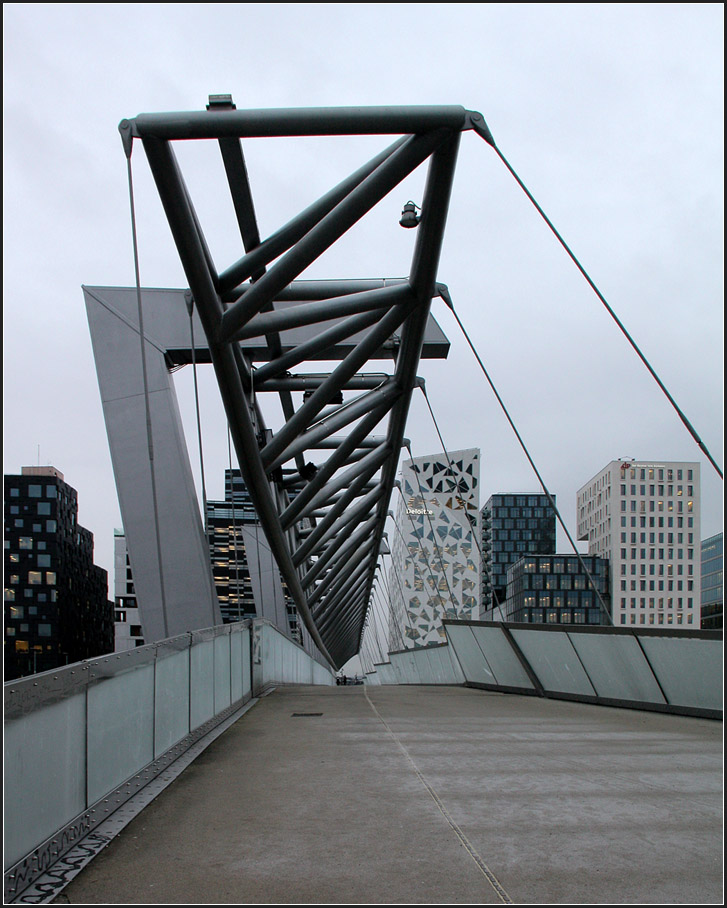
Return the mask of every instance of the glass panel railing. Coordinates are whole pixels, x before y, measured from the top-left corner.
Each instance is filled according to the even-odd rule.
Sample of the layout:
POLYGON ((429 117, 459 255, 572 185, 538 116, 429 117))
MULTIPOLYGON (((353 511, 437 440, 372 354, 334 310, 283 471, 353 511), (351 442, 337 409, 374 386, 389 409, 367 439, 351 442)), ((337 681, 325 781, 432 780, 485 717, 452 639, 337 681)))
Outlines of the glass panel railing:
POLYGON ((516 644, 523 654, 545 691, 559 693, 576 694, 582 696, 595 696, 595 691, 566 632, 554 631, 553 632, 518 628, 513 628, 510 632, 516 644))

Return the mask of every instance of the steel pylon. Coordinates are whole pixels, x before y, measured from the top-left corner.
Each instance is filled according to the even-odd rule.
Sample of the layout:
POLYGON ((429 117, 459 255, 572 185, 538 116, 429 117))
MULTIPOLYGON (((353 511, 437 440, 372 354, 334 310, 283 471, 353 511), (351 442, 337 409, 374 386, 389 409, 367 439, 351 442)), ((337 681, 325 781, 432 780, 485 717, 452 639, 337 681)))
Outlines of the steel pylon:
POLYGON ((142 142, 207 341, 240 468, 283 579, 316 646, 336 669, 359 650, 376 570, 410 402, 421 356, 446 356, 448 344, 429 314, 432 298, 447 291, 436 279, 461 131, 487 132, 481 115, 458 106, 253 110, 237 110, 228 96, 212 96, 206 111, 140 115, 119 125, 127 158, 136 138, 142 142), (363 134, 396 136, 395 141, 270 236, 260 237, 241 139, 363 134), (408 278, 314 281, 299 279, 305 269, 423 162, 429 166, 408 278), (219 272, 215 267, 172 143, 185 140, 218 142, 240 233, 242 255, 219 272), (284 419, 276 429, 266 427, 261 400, 266 394, 278 394, 284 419), (369 362, 391 359, 391 372, 367 372, 369 362), (337 362, 332 372, 306 371, 322 360, 337 362))

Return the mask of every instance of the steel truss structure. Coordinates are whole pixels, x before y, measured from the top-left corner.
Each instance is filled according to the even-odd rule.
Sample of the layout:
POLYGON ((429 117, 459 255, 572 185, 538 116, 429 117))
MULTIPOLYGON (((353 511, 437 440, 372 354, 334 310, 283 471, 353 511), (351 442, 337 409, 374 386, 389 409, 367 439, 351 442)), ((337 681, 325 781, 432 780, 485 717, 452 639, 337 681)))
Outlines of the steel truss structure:
POLYGON ((241 471, 285 584, 314 643, 335 669, 358 652, 371 596, 408 411, 421 355, 446 356, 446 338, 425 347, 430 317, 431 299, 447 293, 436 277, 461 132, 472 129, 489 138, 482 115, 457 106, 258 110, 237 110, 228 96, 215 96, 205 112, 143 114, 119 126, 127 158, 137 138, 143 145, 207 341, 208 360, 213 364, 241 471), (396 141, 267 238, 260 237, 241 139, 325 135, 397 135, 396 141), (309 281, 299 279, 304 270, 425 160, 429 166, 415 245, 407 279, 309 281), (179 140, 210 140, 218 142, 245 253, 221 272, 216 271, 171 143, 179 140), (285 422, 274 431, 266 427, 259 396, 270 393, 278 395, 285 422), (316 359, 338 362, 331 373, 291 372, 316 359), (365 373, 368 362, 385 357, 394 360, 391 373, 365 373), (302 391, 302 404, 293 400, 302 391))

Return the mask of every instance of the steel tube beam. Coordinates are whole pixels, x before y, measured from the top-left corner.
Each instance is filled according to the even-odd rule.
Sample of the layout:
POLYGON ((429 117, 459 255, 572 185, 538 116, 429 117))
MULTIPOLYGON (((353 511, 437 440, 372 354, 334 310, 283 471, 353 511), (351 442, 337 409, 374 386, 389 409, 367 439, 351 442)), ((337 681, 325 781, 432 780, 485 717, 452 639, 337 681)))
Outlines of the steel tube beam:
POLYGON ((314 582, 334 557, 346 538, 353 538, 350 534, 354 527, 366 517, 370 516, 373 506, 379 499, 384 491, 382 487, 373 490, 365 496, 361 500, 336 522, 335 528, 328 532, 316 550, 317 559, 309 570, 301 579, 301 584, 305 589, 314 582), (336 530, 347 529, 347 534, 336 535, 336 530), (331 542, 326 547, 325 543, 333 538, 331 542))
POLYGON ((425 132, 441 128, 458 131, 468 127, 468 112, 462 106, 443 106, 355 107, 325 108, 300 108, 269 110, 218 110, 213 113, 197 111, 170 113, 143 113, 120 125, 128 124, 134 137, 142 138, 151 137, 168 140, 195 139, 214 139, 226 136, 245 138, 284 137, 319 135, 407 134, 425 132))
POLYGON ((442 131, 411 137, 314 227, 232 306, 224 314, 220 331, 220 338, 230 340, 239 328, 301 273, 433 152, 447 135, 442 131))
POLYGON ((350 569, 341 576, 337 577, 335 583, 331 585, 327 596, 320 604, 316 612, 316 621, 321 627, 321 633, 325 634, 330 624, 341 612, 343 603, 351 597, 353 589, 357 589, 360 584, 365 591, 367 584, 365 577, 368 571, 368 560, 372 542, 370 540, 351 556, 349 563, 350 569))
POLYGON ((339 561, 339 567, 331 570, 320 582, 310 594, 308 600, 312 610, 316 603, 323 599, 320 603, 316 612, 316 622, 330 599, 354 576, 354 569, 363 558, 373 547, 374 541, 369 532, 374 524, 375 518, 371 518, 364 527, 364 533, 360 530, 357 535, 356 542, 360 543, 362 539, 367 539, 346 559, 346 569, 341 574, 339 561))
POLYGON ((381 317, 379 311, 374 311, 352 316, 322 332, 316 337, 297 346, 258 368, 255 375, 256 379, 263 383, 269 378, 275 378, 288 370, 306 360, 321 358, 323 354, 336 344, 370 327, 378 322, 381 317))
POLYGON ((380 388, 369 392, 332 413, 306 431, 298 435, 277 458, 268 464, 263 450, 263 461, 267 470, 272 471, 299 453, 315 448, 316 444, 346 426, 383 405, 390 407, 402 391, 392 381, 380 388))
POLYGON ((262 336, 273 331, 277 332, 306 325, 315 324, 369 311, 387 308, 406 299, 408 295, 408 285, 399 285, 320 301, 306 302, 255 315, 241 328, 235 334, 233 340, 240 340, 262 336))
MULTIPOLYGON (((330 535, 338 532, 339 528, 337 521, 351 502, 360 494, 373 474, 378 468, 375 464, 363 472, 360 476, 356 478, 336 504, 329 510, 325 516, 294 553, 293 558, 294 564, 301 565, 307 556, 313 553, 317 546, 325 544, 330 535)), ((377 485, 370 491, 374 491, 379 488, 384 492, 383 486, 377 485)))
MULTIPOLYGON (((262 384, 256 381, 255 387, 258 392, 276 392, 282 390, 297 392, 316 389, 328 377, 328 373, 319 375, 295 375, 268 380, 262 384)), ((372 390, 378 387, 390 378, 390 373, 363 374, 359 373, 348 380, 342 390, 347 391, 355 391, 372 390)))
MULTIPOLYGON (((430 162, 412 268, 410 274, 410 282, 423 299, 431 299, 435 291, 435 283, 460 139, 460 133, 454 133, 443 146, 434 153, 430 162)), ((417 311, 417 319, 410 319, 409 330, 403 335, 395 373, 403 388, 408 389, 393 407, 389 423, 389 436, 393 449, 398 450, 404 437, 406 419, 415 382, 418 363, 428 311, 417 311)), ((397 464, 390 462, 384 468, 382 480, 388 488, 393 489, 397 464)), ((380 519, 377 536, 380 543, 386 518, 387 505, 383 502, 380 506, 380 519)), ((369 578, 373 580, 373 567, 369 578)))
POLYGON ((284 253, 307 233, 357 186, 406 141, 402 137, 322 197, 253 249, 246 246, 247 254, 220 275, 219 285, 221 293, 227 293, 284 253))
POLYGON ((270 464, 278 457, 298 433, 308 428, 318 414, 340 390, 345 381, 355 374, 381 344, 408 316, 415 304, 411 302, 398 305, 385 315, 379 322, 342 362, 334 369, 329 378, 320 385, 296 413, 262 450, 261 456, 265 464, 270 464))
MULTIPOLYGON (((280 518, 282 526, 287 529, 297 520, 307 515, 307 511, 315 509, 327 500, 329 491, 339 491, 344 487, 345 477, 349 474, 357 475, 363 464, 368 462, 365 457, 357 466, 344 474, 340 478, 329 483, 334 474, 357 444, 356 434, 366 435, 383 417, 387 411, 388 407, 381 407, 365 418, 352 434, 351 438, 342 444, 319 470, 316 476, 296 497, 283 512, 280 518)), ((384 461, 390 450, 387 444, 384 448, 384 461)), ((381 454, 381 449, 376 450, 366 457, 375 457, 378 450, 381 454)))
POLYGON ((241 472, 282 575, 296 603, 307 630, 326 659, 334 664, 313 621, 289 553, 287 541, 280 527, 277 511, 268 481, 259 459, 245 456, 247 452, 257 450, 257 440, 250 416, 233 347, 215 342, 222 305, 217 296, 198 241, 194 219, 188 207, 186 196, 172 176, 177 170, 170 148, 166 144, 150 141, 146 153, 190 285, 207 338, 241 472))

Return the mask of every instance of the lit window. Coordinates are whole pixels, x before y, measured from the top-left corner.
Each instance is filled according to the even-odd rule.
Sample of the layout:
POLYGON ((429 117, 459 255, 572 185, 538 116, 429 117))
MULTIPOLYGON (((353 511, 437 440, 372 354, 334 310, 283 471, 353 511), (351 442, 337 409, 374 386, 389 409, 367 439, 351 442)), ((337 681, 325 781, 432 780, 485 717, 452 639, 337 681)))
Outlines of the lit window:
POLYGON ((41 572, 37 571, 28 571, 28 584, 40 584, 42 581, 42 576, 41 572))

